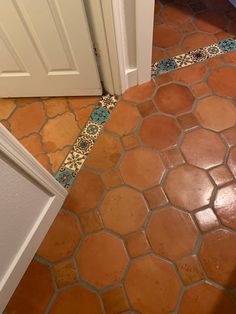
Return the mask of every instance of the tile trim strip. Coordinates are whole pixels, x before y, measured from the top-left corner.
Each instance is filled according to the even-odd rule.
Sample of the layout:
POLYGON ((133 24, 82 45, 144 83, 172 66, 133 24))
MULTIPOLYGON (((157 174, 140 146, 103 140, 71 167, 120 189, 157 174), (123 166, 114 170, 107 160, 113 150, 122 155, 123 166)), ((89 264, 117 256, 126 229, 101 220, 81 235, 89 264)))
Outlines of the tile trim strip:
POLYGON ((55 179, 65 188, 68 190, 71 186, 84 163, 88 156, 105 124, 108 120, 112 112, 116 106, 118 101, 117 96, 107 94, 100 97, 96 105, 85 126, 77 138, 72 148, 67 155, 61 165, 59 169, 55 175, 55 179))
POLYGON ((153 63, 151 68, 152 72, 152 78, 157 76, 174 70, 192 65, 197 63, 206 61, 206 60, 229 52, 236 51, 236 39, 230 38, 222 40, 217 43, 201 48, 178 55, 171 58, 167 58, 157 62, 153 63))

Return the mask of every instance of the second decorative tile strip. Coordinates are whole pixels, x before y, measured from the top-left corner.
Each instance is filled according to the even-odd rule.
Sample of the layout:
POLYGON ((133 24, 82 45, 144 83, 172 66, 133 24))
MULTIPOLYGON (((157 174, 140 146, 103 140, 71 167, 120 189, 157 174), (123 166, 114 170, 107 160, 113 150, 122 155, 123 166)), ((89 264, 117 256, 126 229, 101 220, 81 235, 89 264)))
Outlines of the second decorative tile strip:
POLYGON ((104 125, 109 118, 111 113, 117 104, 117 100, 116 96, 107 95, 101 96, 90 117, 87 123, 76 140, 72 148, 68 154, 57 172, 55 176, 56 179, 64 188, 69 189, 78 173, 81 168, 99 135, 104 125))
POLYGON ((183 54, 181 54, 171 58, 167 58, 157 62, 153 63, 152 68, 152 77, 178 69, 192 65, 196 63, 202 62, 206 60, 217 56, 223 54, 234 51, 236 50, 236 39, 228 39, 222 40, 217 43, 210 45, 206 47, 197 49, 183 54))

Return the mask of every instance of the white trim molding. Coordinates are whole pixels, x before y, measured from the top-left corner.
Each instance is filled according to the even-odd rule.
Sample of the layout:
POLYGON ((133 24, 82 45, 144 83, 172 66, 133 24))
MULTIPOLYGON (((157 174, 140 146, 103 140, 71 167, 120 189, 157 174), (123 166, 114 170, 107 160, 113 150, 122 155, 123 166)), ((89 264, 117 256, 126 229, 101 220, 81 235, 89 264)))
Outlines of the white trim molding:
POLYGON ((114 25, 118 58, 120 73, 121 88, 123 92, 129 88, 138 84, 141 84, 150 80, 151 78, 151 66, 152 46, 154 11, 154 0, 135 0, 131 1, 121 0, 113 0, 112 3, 113 9, 114 25), (131 46, 129 40, 132 40, 136 55, 135 62, 130 63, 128 56, 130 53, 131 46), (127 5, 131 5, 134 12, 134 19, 127 20, 127 15, 125 19, 125 10, 127 10, 127 5), (130 38, 128 35, 129 28, 133 28, 135 36, 135 38, 130 38))
POLYGON ((154 0, 86 0, 86 8, 93 41, 96 48, 101 78, 106 91, 112 94, 121 94, 130 87, 143 83, 151 79, 151 67, 152 45, 154 10, 154 0))
MULTIPOLYGON (((12 136, 9 131, 0 124, 0 158, 5 161, 10 168, 15 169, 21 175, 34 185, 37 185, 41 191, 45 191, 47 201, 43 208, 41 208, 35 220, 32 221, 32 226, 27 225, 27 230, 24 237, 19 239, 20 246, 14 251, 14 255, 9 262, 7 268, 0 280, 0 314, 3 311, 34 255, 44 237, 61 207, 68 193, 54 178, 49 172, 44 169, 38 161, 12 136)), ((4 247, 5 240, 9 239, 9 247, 17 234, 18 227, 16 224, 14 228, 10 227, 9 234, 4 234, 4 240, 0 238, 0 244, 4 247)), ((0 203, 0 211, 1 217, 13 217, 12 209, 7 207, 8 202, 6 199, 3 207, 0 203)), ((1 184, 4 185, 5 177, 0 175, 1 184)), ((1 189, 0 192, 0 198, 4 200, 4 195, 1 195, 1 189)), ((0 221, 7 226, 8 221, 0 221)), ((30 198, 30 195, 25 195, 26 198, 30 198)), ((0 169, 2 174, 4 169, 0 169)), ((14 208, 14 212, 19 209, 14 208)), ((5 253, 0 251, 0 255, 5 253)), ((11 189, 8 186, 4 188, 11 189)))

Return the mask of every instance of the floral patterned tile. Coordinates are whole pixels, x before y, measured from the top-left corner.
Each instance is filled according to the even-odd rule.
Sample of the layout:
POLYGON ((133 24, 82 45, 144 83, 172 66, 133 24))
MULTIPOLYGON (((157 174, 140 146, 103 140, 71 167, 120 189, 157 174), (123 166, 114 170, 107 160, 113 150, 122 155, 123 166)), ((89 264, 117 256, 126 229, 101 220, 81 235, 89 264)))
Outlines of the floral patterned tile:
POLYGON ((64 160, 62 164, 57 172, 55 176, 56 179, 64 188, 69 189, 78 173, 85 161, 100 133, 104 125, 108 120, 111 114, 117 103, 117 96, 107 95, 101 96, 97 104, 84 128, 81 133, 76 140, 72 148, 64 160))
POLYGON ((229 39, 222 40, 217 43, 201 48, 178 55, 171 58, 167 58, 157 62, 153 63, 152 68, 152 77, 175 70, 176 69, 192 65, 196 63, 202 62, 207 59, 215 57, 221 54, 226 54, 224 53, 235 51, 236 49, 236 39, 229 38, 229 39))

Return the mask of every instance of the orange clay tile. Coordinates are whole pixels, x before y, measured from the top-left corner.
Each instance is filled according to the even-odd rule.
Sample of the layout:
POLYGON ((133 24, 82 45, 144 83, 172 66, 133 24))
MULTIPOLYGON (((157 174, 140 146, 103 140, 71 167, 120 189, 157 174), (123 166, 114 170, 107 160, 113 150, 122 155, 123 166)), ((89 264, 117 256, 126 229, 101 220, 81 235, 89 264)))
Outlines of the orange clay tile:
POLYGON ((140 231, 126 237, 126 240, 125 240, 128 252, 130 256, 131 257, 135 257, 143 255, 150 251, 150 247, 146 238, 145 232, 144 231, 140 231))
POLYGON ((232 174, 226 166, 222 165, 221 165, 209 171, 210 175, 218 186, 225 184, 233 180, 233 176, 232 174))
POLYGON ((173 115, 176 115, 187 112, 191 110, 194 99, 193 95, 187 87, 178 84, 172 83, 169 84, 161 87, 160 87, 156 93, 155 98, 155 102, 158 109, 162 112, 173 115))
POLYGON ((165 205, 168 201, 166 196, 163 190, 160 186, 156 186, 150 189, 145 191, 144 194, 145 197, 148 203, 149 208, 152 209, 165 205))
POLYGON ((127 300, 123 287, 119 286, 120 287, 117 287, 110 289, 102 294, 102 299, 106 314, 115 314, 123 312, 129 309, 128 301, 127 300))
POLYGON ((100 177, 96 174, 86 170, 81 170, 79 174, 75 180, 68 196, 64 203, 64 207, 72 211, 77 213, 81 213, 93 209, 95 209, 103 193, 105 188, 103 183, 100 177))
POLYGON ((182 278, 182 279, 186 285, 196 282, 204 278, 205 277, 203 271, 199 262, 196 256, 195 255, 191 255, 193 256, 186 257, 176 262, 176 264, 182 278))
POLYGON ((160 156, 158 153, 140 147, 129 151, 126 154, 120 165, 120 172, 123 179, 126 183, 138 189, 146 189, 151 187, 160 183, 161 180, 164 173, 164 166, 160 156))
POLYGON ((81 234, 78 220, 72 215, 65 211, 60 211, 50 228, 46 236, 40 246, 37 252, 38 255, 48 260, 49 261, 54 262, 67 257, 71 256, 79 242, 81 237, 81 234))
POLYGON ((167 207, 153 213, 150 221, 147 228, 147 236, 151 244, 153 250, 158 253, 170 259, 175 260, 188 255, 192 253, 195 244, 197 239, 198 235, 197 229, 190 215, 184 212, 171 207, 167 207))
POLYGON ((132 261, 125 280, 125 286, 131 304, 133 308, 142 313, 152 313, 159 314, 172 312, 176 306, 180 291, 180 283, 173 265, 157 256, 149 255, 132 261), (151 293, 155 290, 155 294, 151 293))
POLYGON ((80 215, 80 220, 82 229, 85 234, 95 232, 103 228, 103 223, 100 214, 96 211, 91 212, 85 213, 80 215))
POLYGON ((139 143, 137 136, 134 134, 129 134, 125 136, 124 136, 121 138, 123 146, 124 146, 125 150, 128 150, 136 147, 140 144, 139 143))
POLYGON ((8 119, 11 113, 12 113, 16 106, 13 100, 11 99, 0 99, 0 120, 8 119))
POLYGON ((162 156, 165 163, 168 168, 172 168, 182 164, 185 163, 184 159, 179 149, 175 148, 169 150, 167 150, 162 153, 162 156))
POLYGON ((15 291, 11 299, 6 308, 7 313, 11 314, 16 313, 43 313, 46 309, 54 292, 52 281, 49 269, 46 265, 42 264, 34 259, 30 264, 28 268, 15 291))
POLYGON ((70 259, 60 263, 56 264, 53 269, 55 276, 56 283, 58 288, 61 288, 69 284, 71 284, 78 280, 77 274, 73 260, 70 259))
POLYGON ((111 169, 101 175, 102 179, 104 183, 107 188, 112 188, 120 185, 124 182, 123 181, 121 177, 121 176, 117 170, 111 169))
POLYGON ((97 288, 101 288, 117 283, 121 278, 125 270, 128 263, 128 259, 123 242, 119 238, 114 236, 109 233, 103 231, 89 236, 83 243, 77 256, 77 262, 79 269, 81 278, 97 288))
POLYGON ((50 310, 49 314, 56 314, 75 313, 79 310, 84 314, 103 314, 101 307, 99 299, 97 295, 93 292, 81 285, 75 285, 59 292, 50 310))
POLYGON ((194 214, 199 227, 202 232, 206 232, 219 226, 219 222, 214 212, 211 208, 206 208, 208 209, 201 210, 194 214))
POLYGON ((199 254, 202 265, 209 279, 213 280, 218 283, 226 287, 231 288, 236 288, 236 278, 233 274, 235 273, 235 266, 236 252, 235 248, 236 242, 236 235, 228 231, 221 229, 205 234, 199 254))
POLYGON ((100 212, 105 226, 110 229, 118 233, 123 234, 127 234, 136 230, 142 226, 148 212, 147 206, 144 198, 142 194, 129 187, 123 186, 114 189, 108 192, 103 201, 100 208, 100 212))

